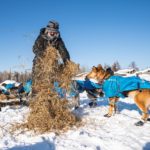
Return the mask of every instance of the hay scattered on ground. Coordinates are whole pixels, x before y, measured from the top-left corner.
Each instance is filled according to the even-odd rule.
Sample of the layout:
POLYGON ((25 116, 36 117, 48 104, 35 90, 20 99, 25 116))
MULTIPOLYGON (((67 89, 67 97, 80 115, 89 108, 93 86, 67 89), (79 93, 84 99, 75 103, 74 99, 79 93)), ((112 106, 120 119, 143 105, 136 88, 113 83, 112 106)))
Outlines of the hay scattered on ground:
POLYGON ((56 92, 53 91, 53 82, 56 81, 60 82, 61 86, 67 89, 70 85, 71 79, 74 75, 78 73, 79 66, 73 62, 69 61, 64 65, 58 63, 59 55, 58 55, 56 50, 52 47, 48 47, 43 53, 39 53, 34 60, 33 71, 33 97, 31 101, 30 108, 30 113, 27 119, 27 122, 24 124, 22 126, 34 131, 42 133, 49 131, 56 131, 54 132, 64 131, 69 128, 75 125, 79 125, 80 119, 73 114, 68 108, 68 104, 67 100, 59 98, 56 92))

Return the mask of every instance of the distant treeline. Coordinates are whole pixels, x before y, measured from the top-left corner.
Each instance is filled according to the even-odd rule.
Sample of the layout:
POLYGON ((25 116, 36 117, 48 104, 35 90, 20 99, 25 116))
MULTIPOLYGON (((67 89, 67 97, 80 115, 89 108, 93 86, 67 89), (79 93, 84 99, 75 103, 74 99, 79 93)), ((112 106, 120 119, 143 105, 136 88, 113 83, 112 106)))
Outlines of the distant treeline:
POLYGON ((26 80, 31 79, 31 72, 25 72, 27 71, 23 72, 19 73, 21 72, 19 72, 5 71, 1 72, 0 73, 0 82, 2 82, 6 80, 15 80, 15 81, 24 83, 26 80))
MULTIPOLYGON (((110 65, 106 64, 104 66, 105 69, 109 67, 114 71, 114 72, 119 70, 122 69, 120 63, 117 61, 114 62, 114 63, 110 65)), ((138 69, 139 71, 139 69, 134 61, 132 61, 127 68, 131 68, 137 71, 138 69)), ((91 70, 92 69, 87 66, 82 66, 81 68, 81 72, 86 72, 91 70)), ((94 65, 96 66, 99 64, 94 65)))
MULTIPOLYGON (((0 82, 2 82, 6 80, 15 80, 15 81, 24 83, 26 80, 31 79, 32 75, 31 71, 26 72, 28 71, 23 72, 19 73, 21 72, 4 71, 2 72, 0 72, 0 82)), ((110 67, 113 71, 117 71, 121 69, 121 67, 118 61, 115 61, 112 65, 108 65, 106 64, 105 63, 104 68, 106 68, 110 67)), ((87 66, 81 66, 80 69, 81 74, 83 72, 87 72, 91 70, 92 69, 87 66)), ((135 62, 134 61, 130 63, 128 67, 131 68, 136 69, 134 70, 139 70, 135 62)))

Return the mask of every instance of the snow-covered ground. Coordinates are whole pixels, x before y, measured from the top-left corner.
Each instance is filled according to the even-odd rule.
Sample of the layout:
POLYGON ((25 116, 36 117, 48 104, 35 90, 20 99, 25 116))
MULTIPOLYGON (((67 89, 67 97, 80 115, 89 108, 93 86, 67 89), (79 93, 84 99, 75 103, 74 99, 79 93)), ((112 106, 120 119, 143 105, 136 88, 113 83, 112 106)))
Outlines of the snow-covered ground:
POLYGON ((74 112, 81 116, 83 120, 84 125, 78 128, 75 127, 67 132, 60 135, 55 135, 55 133, 49 133, 41 135, 35 135, 31 132, 20 132, 13 134, 9 133, 9 129, 11 125, 17 122, 22 122, 26 118, 29 111, 28 107, 22 106, 15 108, 8 107, 4 107, 0 113, 0 150, 150 150, 150 122, 147 122, 144 126, 140 127, 135 126, 134 123, 138 121, 140 117, 140 114, 138 109, 134 103, 132 99, 127 98, 125 99, 121 99, 118 103, 119 113, 115 115, 110 118, 103 117, 103 115, 107 113, 108 107, 108 103, 107 99, 103 98, 98 99, 98 106, 94 108, 90 108, 88 105, 89 100, 86 95, 86 93, 84 93, 80 95, 81 97, 81 108, 80 108, 74 112))

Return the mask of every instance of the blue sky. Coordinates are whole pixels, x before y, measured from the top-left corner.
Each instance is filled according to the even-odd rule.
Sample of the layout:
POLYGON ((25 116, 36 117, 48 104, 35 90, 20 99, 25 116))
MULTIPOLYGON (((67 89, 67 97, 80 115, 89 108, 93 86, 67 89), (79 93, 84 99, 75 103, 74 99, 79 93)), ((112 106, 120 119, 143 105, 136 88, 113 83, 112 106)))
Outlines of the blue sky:
POLYGON ((150 66, 149 56, 150 52, 150 0, 56 0, 0 0, 0 57, 0 71, 9 69, 16 70, 21 69, 20 64, 25 64, 25 69, 32 69, 32 61, 34 56, 32 49, 34 42, 38 35, 41 28, 46 26, 49 20, 53 19, 59 21, 61 35, 71 56, 71 59, 82 66, 86 66, 90 67, 101 63, 102 65, 106 64, 110 65, 117 60, 124 69, 133 61, 135 61, 138 67, 142 69, 150 66))

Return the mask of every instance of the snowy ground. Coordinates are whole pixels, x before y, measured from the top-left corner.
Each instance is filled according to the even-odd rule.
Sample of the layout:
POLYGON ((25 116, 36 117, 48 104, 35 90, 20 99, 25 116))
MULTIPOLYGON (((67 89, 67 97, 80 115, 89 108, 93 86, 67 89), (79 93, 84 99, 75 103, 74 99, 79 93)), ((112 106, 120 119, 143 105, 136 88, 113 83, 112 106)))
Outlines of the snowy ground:
POLYGON ((35 135, 31 132, 27 132, 17 133, 13 134, 9 133, 9 127, 16 122, 20 122, 25 119, 29 111, 30 110, 26 107, 19 106, 18 108, 4 107, 0 113, 0 150, 61 150, 150 150, 150 122, 146 123, 143 127, 138 127, 133 124, 139 120, 140 116, 138 109, 131 99, 127 98, 125 99, 121 99, 118 103, 119 113, 109 119, 102 116, 107 113, 108 105, 107 99, 98 99, 98 106, 95 108, 89 108, 88 104, 89 100, 84 92, 81 96, 81 108, 75 111, 79 115, 81 115, 85 124, 79 128, 74 127, 73 129, 59 136, 52 133, 45 134, 41 135, 35 135))

